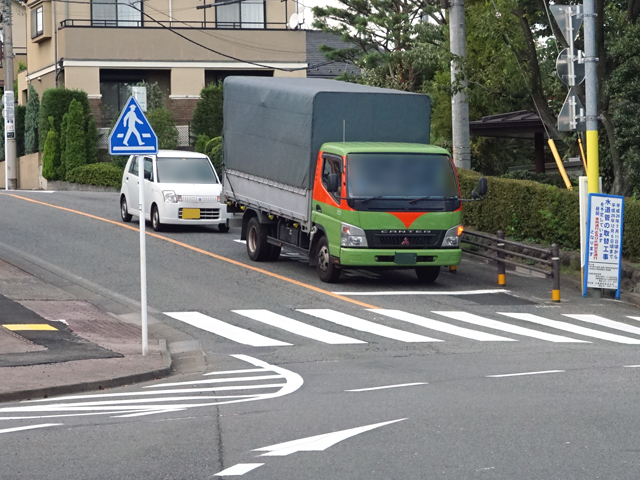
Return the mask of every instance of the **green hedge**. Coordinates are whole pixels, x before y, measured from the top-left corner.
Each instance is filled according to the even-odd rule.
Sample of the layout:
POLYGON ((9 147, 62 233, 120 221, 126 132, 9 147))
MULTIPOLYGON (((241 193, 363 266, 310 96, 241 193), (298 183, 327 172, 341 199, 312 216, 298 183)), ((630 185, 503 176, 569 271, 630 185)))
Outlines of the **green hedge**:
MULTIPOLYGON (((488 177, 488 194, 484 201, 463 204, 463 224, 476 230, 494 234, 499 230, 503 230, 507 236, 520 240, 529 240, 548 244, 558 243, 562 249, 580 250, 579 199, 577 188, 572 191, 530 181, 516 180, 488 177)), ((640 202, 627 199, 625 203, 623 256, 629 261, 640 262, 640 202)), ((480 174, 471 171, 459 170, 459 177, 463 198, 471 198, 471 191, 476 188, 480 174)))
POLYGON ((67 180, 71 182, 85 184, 102 186, 120 188, 123 174, 123 170, 112 163, 94 163, 81 166, 74 169, 67 173, 67 180))

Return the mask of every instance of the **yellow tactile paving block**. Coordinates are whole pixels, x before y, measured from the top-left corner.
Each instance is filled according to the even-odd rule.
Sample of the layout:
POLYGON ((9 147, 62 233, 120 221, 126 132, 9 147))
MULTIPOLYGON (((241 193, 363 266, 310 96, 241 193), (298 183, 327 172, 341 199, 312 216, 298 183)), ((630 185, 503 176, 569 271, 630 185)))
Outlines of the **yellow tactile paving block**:
POLYGON ((36 330, 51 331, 57 331, 57 328, 47 324, 3 324, 2 326, 7 329, 13 331, 32 331, 36 330))

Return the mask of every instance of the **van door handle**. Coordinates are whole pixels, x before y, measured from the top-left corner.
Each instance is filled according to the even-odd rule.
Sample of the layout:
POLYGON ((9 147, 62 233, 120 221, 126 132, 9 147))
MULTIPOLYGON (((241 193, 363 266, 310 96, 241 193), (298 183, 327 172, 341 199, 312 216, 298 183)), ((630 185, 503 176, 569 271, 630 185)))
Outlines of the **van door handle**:
POLYGON ((129 179, 128 175, 126 178, 125 176, 126 181, 130 180, 129 179))
POLYGON ((322 210, 320 205, 316 205, 316 211, 320 213, 322 213, 322 210))

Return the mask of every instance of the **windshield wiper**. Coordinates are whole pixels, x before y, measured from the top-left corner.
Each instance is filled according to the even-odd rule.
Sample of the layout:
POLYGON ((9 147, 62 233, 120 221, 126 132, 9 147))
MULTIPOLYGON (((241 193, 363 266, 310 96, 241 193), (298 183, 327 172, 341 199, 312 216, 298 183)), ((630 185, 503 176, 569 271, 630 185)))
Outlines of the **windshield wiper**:
POLYGON ((379 196, 375 196, 367 198, 361 201, 363 204, 373 200, 381 199, 385 197, 382 195, 377 195, 379 196))
POLYGON ((459 198, 455 196, 424 196, 412 200, 408 203, 413 204, 414 204, 420 201, 433 199, 444 200, 449 200, 459 198))

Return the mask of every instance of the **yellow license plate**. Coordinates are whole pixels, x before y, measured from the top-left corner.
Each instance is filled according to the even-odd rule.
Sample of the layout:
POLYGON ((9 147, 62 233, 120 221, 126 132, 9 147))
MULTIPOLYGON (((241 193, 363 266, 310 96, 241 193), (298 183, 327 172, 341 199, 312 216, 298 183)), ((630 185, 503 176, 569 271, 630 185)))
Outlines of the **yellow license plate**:
POLYGON ((182 212, 182 219, 200 219, 200 209, 198 209, 184 208, 182 212))

